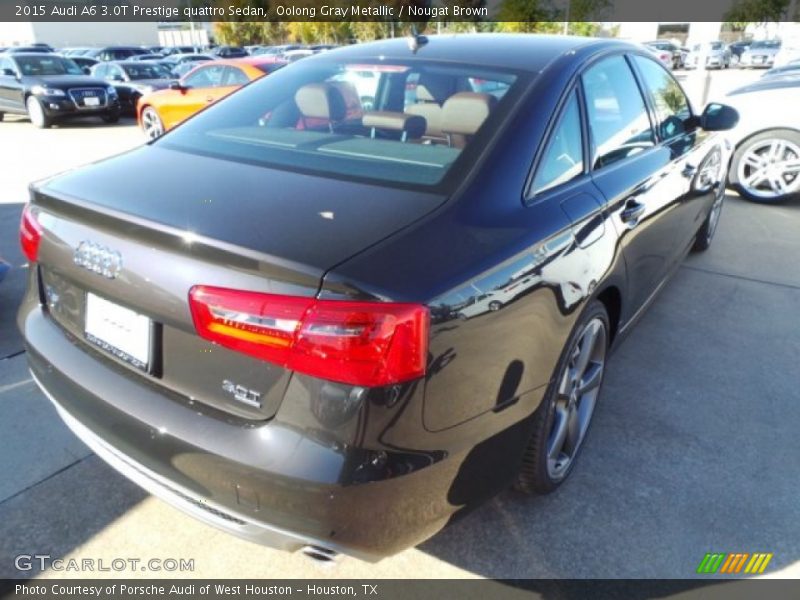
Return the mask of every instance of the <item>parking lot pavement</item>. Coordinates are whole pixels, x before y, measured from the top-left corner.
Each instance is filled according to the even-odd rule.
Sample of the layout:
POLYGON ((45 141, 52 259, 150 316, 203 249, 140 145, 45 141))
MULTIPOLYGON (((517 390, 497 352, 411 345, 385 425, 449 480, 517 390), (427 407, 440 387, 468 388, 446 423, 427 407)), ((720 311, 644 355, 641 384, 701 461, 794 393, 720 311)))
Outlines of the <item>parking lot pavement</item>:
POLYGON ((27 198, 27 187, 29 183, 69 169, 120 153, 143 143, 145 139, 132 119, 123 119, 116 125, 110 126, 97 119, 85 119, 69 122, 44 130, 33 128, 27 118, 7 114, 0 125, 0 204, 25 202, 27 198))
MULTIPOLYGON (((723 212, 716 241, 709 252, 690 257, 611 360, 604 394, 583 454, 570 481, 552 496, 531 498, 507 491, 420 546, 371 566, 345 557, 332 568, 241 541, 197 522, 145 494, 103 463, 67 432, 50 405, 27 378, 24 354, 0 361, 0 434, 4 451, 0 464, 0 577, 34 575, 14 570, 13 556, 37 553, 66 558, 194 558, 194 571, 181 573, 125 572, 96 573, 107 576, 282 577, 691 577, 705 552, 774 552, 769 572, 787 577, 800 575, 800 484, 795 471, 800 449, 797 357, 800 353, 800 236, 800 202, 774 207, 754 205, 730 195, 723 212)), ((69 139, 93 139, 97 142, 79 157, 141 142, 137 132, 120 127, 107 131, 79 128, 46 132, 69 139)), ((0 287, 0 330, 11 348, 21 346, 11 324, 24 272, 19 268, 0 287)), ((16 206, 0 207, 0 254, 8 253, 16 240, 16 206)), ((0 194, 23 184, 4 174, 0 194)), ((87 573, 48 571, 43 576, 81 576, 87 573)), ((51 153, 43 140, 37 153, 51 153)), ((10 151, 3 135, 0 152, 10 151)), ((32 143, 20 141, 30 156, 32 143)))

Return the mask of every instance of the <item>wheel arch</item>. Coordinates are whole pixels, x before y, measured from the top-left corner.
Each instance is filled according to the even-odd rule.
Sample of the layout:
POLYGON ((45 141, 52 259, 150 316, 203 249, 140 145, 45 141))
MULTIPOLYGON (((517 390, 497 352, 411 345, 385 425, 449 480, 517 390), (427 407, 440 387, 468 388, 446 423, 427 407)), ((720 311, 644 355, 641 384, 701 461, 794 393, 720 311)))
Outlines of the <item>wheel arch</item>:
POLYGON ((604 305, 609 318, 610 334, 609 344, 613 343, 618 332, 619 328, 622 311, 622 294, 620 289, 616 285, 610 284, 594 297, 604 305))

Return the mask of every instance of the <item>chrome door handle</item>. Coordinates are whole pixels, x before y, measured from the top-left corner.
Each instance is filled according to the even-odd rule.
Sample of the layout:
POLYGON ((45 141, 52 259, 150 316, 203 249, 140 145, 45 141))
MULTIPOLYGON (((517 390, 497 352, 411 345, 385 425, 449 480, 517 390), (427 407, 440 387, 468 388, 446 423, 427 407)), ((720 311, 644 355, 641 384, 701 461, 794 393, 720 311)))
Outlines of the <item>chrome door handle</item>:
POLYGON ((639 202, 633 198, 627 199, 627 201, 621 215, 622 222, 635 226, 646 210, 646 205, 639 202))

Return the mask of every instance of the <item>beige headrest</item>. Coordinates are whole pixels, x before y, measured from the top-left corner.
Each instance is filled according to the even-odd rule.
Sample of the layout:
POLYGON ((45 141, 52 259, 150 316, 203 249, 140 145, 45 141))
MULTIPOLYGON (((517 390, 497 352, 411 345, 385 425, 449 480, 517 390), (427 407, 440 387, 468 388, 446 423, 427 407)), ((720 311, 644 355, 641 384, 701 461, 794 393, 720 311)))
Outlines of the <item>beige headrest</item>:
POLYGON ((364 127, 401 132, 405 133, 407 138, 412 139, 420 138, 424 135, 426 128, 426 120, 422 116, 388 111, 376 111, 363 114, 362 123, 364 127))
POLYGON ((455 80, 451 77, 422 73, 416 87, 416 96, 418 101, 423 102, 435 102, 441 105, 455 90, 455 80))
POLYGON ((332 121, 338 121, 344 119, 346 112, 345 101, 340 90, 331 85, 323 83, 316 83, 303 86, 295 93, 295 101, 300 111, 304 117, 326 119, 332 121))
POLYGON ((447 99, 442 108, 442 131, 448 134, 474 135, 492 111, 497 101, 495 97, 489 94, 470 92, 460 92, 447 99))

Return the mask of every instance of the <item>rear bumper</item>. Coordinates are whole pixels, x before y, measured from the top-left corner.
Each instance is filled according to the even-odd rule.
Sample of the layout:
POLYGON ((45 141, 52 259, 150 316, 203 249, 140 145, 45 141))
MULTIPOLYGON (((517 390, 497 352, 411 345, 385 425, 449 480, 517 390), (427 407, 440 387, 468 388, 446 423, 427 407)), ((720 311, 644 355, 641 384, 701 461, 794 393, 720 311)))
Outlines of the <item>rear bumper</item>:
POLYGON ((448 502, 448 494, 461 462, 455 454, 402 476, 354 484, 348 475, 369 460, 369 451, 338 443, 280 420, 280 415, 263 423, 216 415, 169 397, 145 379, 132 378, 120 367, 95 355, 53 322, 36 302, 25 301, 18 319, 24 332, 31 372, 68 426, 103 460, 151 493, 204 522, 250 541, 294 552, 311 544, 373 562, 423 541, 441 529, 459 507, 448 502))

